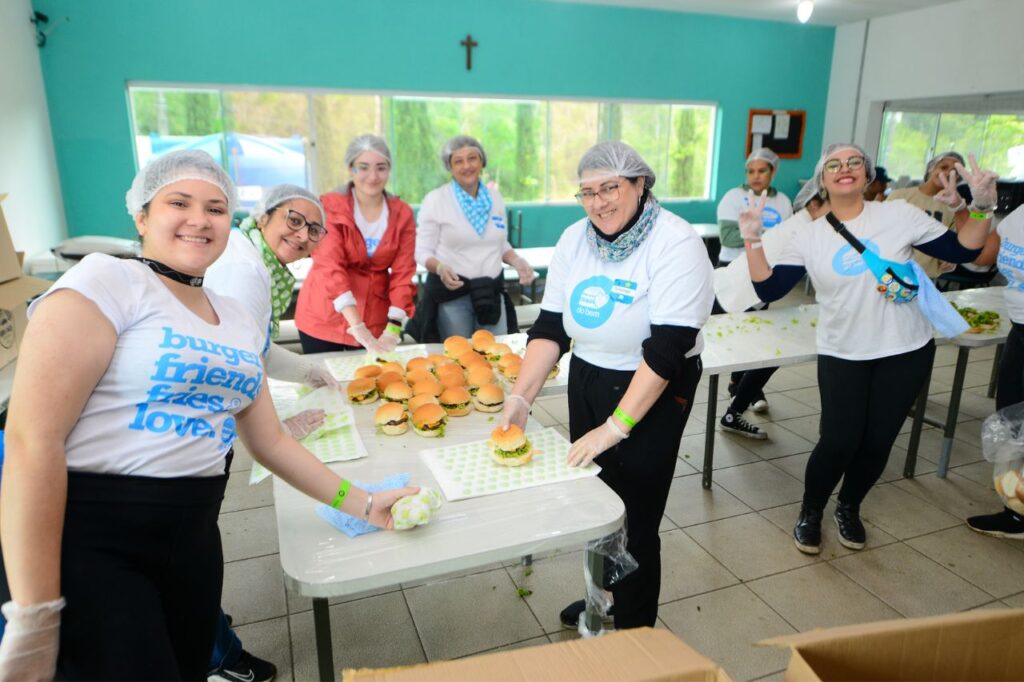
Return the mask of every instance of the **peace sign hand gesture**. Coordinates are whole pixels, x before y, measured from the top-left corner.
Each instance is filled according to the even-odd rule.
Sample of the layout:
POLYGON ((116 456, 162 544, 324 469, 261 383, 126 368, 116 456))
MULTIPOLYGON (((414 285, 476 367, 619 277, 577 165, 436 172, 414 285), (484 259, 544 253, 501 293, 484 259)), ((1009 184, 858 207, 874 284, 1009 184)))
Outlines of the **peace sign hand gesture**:
POLYGON ((761 240, 763 232, 763 211, 767 201, 767 189, 758 196, 752 190, 748 190, 747 197, 747 207, 740 212, 738 220, 741 234, 744 240, 757 242, 761 240))
POLYGON ((990 170, 982 170, 978 165, 974 154, 969 155, 970 171, 966 170, 963 165, 958 162, 955 167, 957 171, 966 181, 971 191, 972 197, 972 209, 983 212, 991 211, 996 207, 998 199, 996 182, 998 178, 998 174, 990 170))
POLYGON ((938 178, 943 189, 934 195, 935 200, 949 207, 955 212, 966 208, 966 200, 957 192, 957 172, 951 169, 948 174, 939 173, 938 178))

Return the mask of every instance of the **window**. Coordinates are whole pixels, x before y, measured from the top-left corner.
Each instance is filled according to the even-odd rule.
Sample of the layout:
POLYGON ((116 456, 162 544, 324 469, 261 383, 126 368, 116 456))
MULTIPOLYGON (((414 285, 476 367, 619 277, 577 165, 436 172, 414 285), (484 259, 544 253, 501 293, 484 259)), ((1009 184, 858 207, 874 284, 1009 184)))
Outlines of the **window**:
POLYGON ((221 90, 130 86, 129 90, 138 164, 173 149, 201 148, 216 158, 239 185, 243 208, 251 208, 258 200, 264 187, 288 181, 322 194, 349 181, 343 153, 352 138, 369 132, 386 138, 394 159, 389 189, 411 203, 419 203, 426 193, 451 179, 438 158, 443 143, 456 134, 469 134, 480 140, 489 156, 483 179, 499 189, 507 202, 570 202, 577 189, 576 166, 585 150, 601 139, 622 139, 636 148, 657 174, 660 198, 709 198, 715 106, 693 104, 572 101, 531 99, 467 98, 226 89, 221 90))

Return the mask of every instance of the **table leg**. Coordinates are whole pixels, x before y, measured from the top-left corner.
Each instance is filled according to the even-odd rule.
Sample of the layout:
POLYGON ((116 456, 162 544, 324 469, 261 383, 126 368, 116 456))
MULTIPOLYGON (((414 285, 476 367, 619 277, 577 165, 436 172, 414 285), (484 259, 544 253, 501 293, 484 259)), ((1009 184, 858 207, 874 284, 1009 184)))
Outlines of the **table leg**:
POLYGON ((332 639, 328 600, 324 598, 313 598, 313 610, 319 677, 322 682, 334 682, 335 678, 332 644, 332 639))
MULTIPOLYGON (((604 558, 600 553, 588 549, 585 553, 592 581, 599 589, 603 589, 604 583, 604 558)), ((587 628, 590 633, 600 633, 603 626, 602 619, 602 615, 592 608, 592 600, 586 599, 586 609, 584 615, 587 628)))
POLYGON ((932 370, 929 368, 913 410, 913 418, 904 470, 903 474, 904 478, 913 478, 915 474, 917 454, 919 446, 920 436, 924 420, 932 370))
POLYGON ((521 565, 524 567, 528 567, 532 566, 533 560, 532 555, 526 555, 521 558, 521 565))
POLYGON ((1004 348, 1004 344, 998 344, 996 348, 991 371, 989 385, 987 393, 987 398, 995 398, 996 392, 998 385, 999 373, 999 369, 1004 348))
POLYGON ((937 471, 938 478, 945 478, 947 474, 961 397, 968 361, 970 349, 966 347, 959 347, 953 382, 944 430, 944 436, 937 471))
POLYGON ((712 481, 714 441, 716 420, 717 398, 719 375, 715 374, 709 376, 707 418, 706 425, 702 487, 706 489, 711 489, 712 481))

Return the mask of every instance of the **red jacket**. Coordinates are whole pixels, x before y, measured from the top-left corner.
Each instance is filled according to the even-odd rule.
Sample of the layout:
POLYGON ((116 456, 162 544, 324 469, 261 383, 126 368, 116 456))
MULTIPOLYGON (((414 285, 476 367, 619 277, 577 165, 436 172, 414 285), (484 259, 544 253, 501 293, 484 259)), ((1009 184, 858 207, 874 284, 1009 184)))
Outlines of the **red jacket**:
POLYGON ((386 195, 389 214, 387 227, 373 257, 369 258, 363 236, 355 223, 352 193, 329 192, 321 197, 326 214, 327 234, 312 253, 313 265, 299 293, 295 318, 297 328, 308 335, 321 340, 348 345, 360 345, 348 333, 348 324, 342 315, 335 310, 333 301, 348 290, 354 295, 360 316, 373 334, 378 337, 384 330, 390 305, 402 309, 411 317, 413 313, 416 287, 413 280, 416 270, 414 258, 415 244, 415 223, 412 208, 397 197, 386 195))

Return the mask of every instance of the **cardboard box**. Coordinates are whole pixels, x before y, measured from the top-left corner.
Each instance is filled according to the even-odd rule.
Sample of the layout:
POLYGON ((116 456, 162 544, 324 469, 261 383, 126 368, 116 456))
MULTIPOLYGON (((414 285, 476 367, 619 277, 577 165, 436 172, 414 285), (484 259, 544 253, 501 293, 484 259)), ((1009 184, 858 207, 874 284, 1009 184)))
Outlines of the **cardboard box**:
POLYGON ((27 324, 27 303, 30 299, 47 290, 52 283, 46 280, 22 276, 22 272, 3 211, 2 202, 6 195, 0 193, 0 283, 0 342, 0 369, 15 359, 27 324))
POLYGON ((938 681, 943 680, 979 681, 1024 680, 1024 609, 995 609, 924 618, 888 621, 818 630, 764 640, 759 645, 792 648, 792 658, 783 678, 787 681, 892 680, 938 681))
POLYGON ((0 194, 0 282, 4 282, 12 280, 22 276, 22 271, 3 211, 3 202, 7 195, 5 194, 0 194))
POLYGON ((643 628, 623 631, 596 638, 575 640, 478 656, 452 661, 443 661, 399 668, 347 670, 343 671, 343 682, 480 682, 534 682, 681 682, 686 681, 729 682, 729 678, 721 668, 685 644, 669 631, 643 628))

